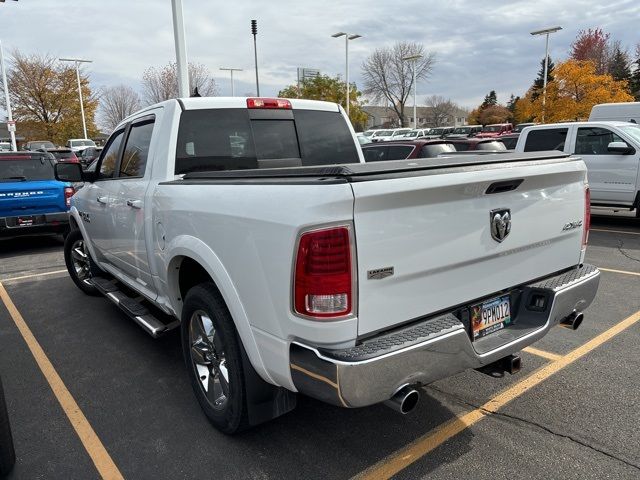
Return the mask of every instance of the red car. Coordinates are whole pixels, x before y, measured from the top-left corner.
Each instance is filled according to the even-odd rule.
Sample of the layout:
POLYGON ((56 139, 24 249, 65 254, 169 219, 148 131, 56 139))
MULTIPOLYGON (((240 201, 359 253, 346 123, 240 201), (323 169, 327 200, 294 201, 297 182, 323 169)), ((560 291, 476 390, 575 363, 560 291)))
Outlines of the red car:
POLYGON ((437 157, 441 154, 455 152, 456 150, 452 143, 446 140, 411 140, 405 141, 384 142, 361 145, 364 156, 366 162, 371 162, 391 160, 399 160, 417 158, 433 158, 437 157))
POLYGON ((457 151, 503 151, 507 150, 506 146, 496 138, 487 138, 483 139, 477 138, 448 138, 447 141, 452 144, 453 144, 457 151))
POLYGON ((510 123, 503 123, 501 124, 496 124, 488 125, 484 126, 481 132, 476 135, 476 138, 494 138, 503 135, 511 133, 513 129, 513 125, 510 123))
POLYGON ((52 154, 55 159, 58 162, 79 163, 79 160, 76 155, 75 152, 70 149, 64 148, 48 148, 42 151, 52 154))

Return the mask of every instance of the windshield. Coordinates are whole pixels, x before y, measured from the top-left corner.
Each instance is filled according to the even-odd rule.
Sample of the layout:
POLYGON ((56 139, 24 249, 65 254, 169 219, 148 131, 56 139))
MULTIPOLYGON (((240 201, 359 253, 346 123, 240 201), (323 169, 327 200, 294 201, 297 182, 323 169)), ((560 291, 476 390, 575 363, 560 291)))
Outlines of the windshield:
POLYGON ((7 181, 12 180, 16 181, 23 180, 54 180, 54 171, 51 161, 43 157, 39 157, 33 158, 26 156, 24 157, 0 157, 0 181, 7 181))
POLYGON ((407 132, 404 136, 408 138, 415 137, 419 134, 418 133, 417 131, 410 131, 412 132, 407 132))
POLYGON ((390 136, 394 133, 393 132, 392 130, 384 130, 377 133, 376 132, 376 136, 390 136))
POLYGON ((28 149, 33 150, 42 149, 46 149, 55 148, 55 146, 52 142, 46 141, 35 141, 31 142, 28 142, 28 149))
POLYGON ((175 174, 181 174, 198 171, 235 170, 343 164, 348 163, 359 163, 358 151, 353 138, 343 118, 338 112, 301 110, 271 112, 259 109, 260 115, 251 115, 248 109, 217 109, 187 110, 181 114, 177 140, 175 174))
POLYGON ((500 132, 501 130, 501 126, 499 125, 490 125, 483 127, 482 131, 485 132, 500 132))
POLYGON ((620 127, 622 131, 632 137, 635 141, 640 142, 640 125, 631 125, 631 124, 626 126, 620 127))
POLYGON ((396 130, 393 134, 393 136, 400 136, 405 134, 411 131, 410 129, 403 129, 399 130, 396 130))
POLYGON ((369 137, 372 135, 373 135, 374 131, 370 130, 363 132, 363 134, 364 136, 369 137))
POLYGON ((53 156, 57 159, 65 159, 76 158, 76 155, 71 151, 50 151, 49 153, 53 154, 53 156))
POLYGON ((84 146, 95 146, 95 143, 91 140, 75 140, 71 141, 71 146, 75 147, 84 146))
POLYGON ((430 131, 431 134, 440 135, 444 133, 445 132, 445 128, 436 128, 430 131))
POLYGON ((497 141, 493 141, 491 142, 482 142, 477 145, 477 150, 487 150, 504 151, 507 149, 503 143, 497 141))
POLYGON ((459 128, 455 128, 452 133, 455 134, 467 134, 471 131, 470 127, 457 127, 459 128))

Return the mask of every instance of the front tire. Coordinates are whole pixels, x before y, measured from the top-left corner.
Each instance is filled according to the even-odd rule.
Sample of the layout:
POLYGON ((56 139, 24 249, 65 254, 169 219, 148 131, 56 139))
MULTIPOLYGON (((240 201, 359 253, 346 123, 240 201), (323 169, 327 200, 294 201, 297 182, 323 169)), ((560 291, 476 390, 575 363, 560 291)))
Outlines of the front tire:
POLYGON ((183 353, 191 383, 196 397, 206 416, 217 429, 227 434, 234 434, 249 427, 245 379, 243 371, 240 343, 232 319, 215 286, 211 283, 204 283, 193 288, 187 293, 184 304, 181 329, 183 353))
POLYGON ((70 232, 65 239, 64 248, 64 256, 67 269, 71 278, 78 288, 87 295, 96 296, 100 295, 99 291, 89 281, 95 272, 97 268, 92 260, 84 239, 80 230, 77 229, 70 232))

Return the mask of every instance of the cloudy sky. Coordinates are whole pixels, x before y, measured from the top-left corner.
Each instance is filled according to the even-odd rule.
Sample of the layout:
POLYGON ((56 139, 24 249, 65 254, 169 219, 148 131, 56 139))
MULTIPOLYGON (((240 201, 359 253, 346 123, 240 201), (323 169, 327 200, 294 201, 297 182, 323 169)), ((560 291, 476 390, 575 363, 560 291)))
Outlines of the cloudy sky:
MULTIPOLYGON (((590 0, 465 1, 451 0, 444 2, 409 0, 398 2, 374 0, 302 0, 240 1, 183 0, 189 61, 205 64, 215 77, 220 95, 230 95, 229 73, 219 71, 219 66, 245 68, 236 75, 236 94, 254 93, 253 47, 249 23, 252 18, 258 19, 258 49, 261 91, 262 95, 275 95, 283 86, 296 82, 296 67, 314 67, 329 75, 344 73, 344 40, 329 37, 336 31, 356 32, 364 37, 350 43, 351 79, 361 86, 360 65, 373 49, 402 40, 421 42, 438 56, 431 79, 418 84, 419 97, 434 94, 449 97, 463 106, 475 107, 489 90, 496 89, 500 102, 506 102, 510 94, 522 94, 535 78, 540 60, 544 54, 544 38, 530 36, 529 31, 560 24, 564 29, 552 36, 550 54, 554 60, 565 58, 571 43, 580 29, 600 26, 629 48, 640 42, 640 2, 636 0, 611 0, 606 2, 590 0)), ((123 83, 138 89, 141 76, 147 67, 163 65, 175 58, 170 0, 21 0, 17 2, 0 3, 0 35, 6 54, 17 48, 22 52, 93 59, 87 70, 95 88, 123 83)))

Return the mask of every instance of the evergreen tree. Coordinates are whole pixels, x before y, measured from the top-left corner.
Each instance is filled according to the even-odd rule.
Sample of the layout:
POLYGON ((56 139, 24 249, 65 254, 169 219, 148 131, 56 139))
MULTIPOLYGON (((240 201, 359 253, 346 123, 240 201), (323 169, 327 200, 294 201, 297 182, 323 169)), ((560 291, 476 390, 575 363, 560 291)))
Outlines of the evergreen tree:
POLYGON ((619 45, 616 45, 610 61, 609 72, 615 80, 624 80, 628 81, 631 79, 630 60, 628 53, 621 49, 619 45))
POLYGON ((497 96, 495 90, 491 90, 485 97, 480 107, 480 110, 483 110, 489 107, 489 106, 493 106, 497 105, 497 96))
POLYGON ((520 99, 520 97, 518 96, 514 96, 512 93, 506 107, 510 112, 515 113, 515 108, 517 103, 520 99))
POLYGON ((633 62, 635 66, 635 70, 631 75, 629 83, 631 93, 634 95, 636 101, 640 101, 640 43, 636 49, 637 59, 633 62))
MULTIPOLYGON (((532 88, 532 101, 539 97, 542 93, 544 88, 544 57, 540 63, 541 66, 537 77, 534 81, 532 88)), ((550 57, 548 57, 547 80, 548 85, 554 78, 553 74, 555 65, 550 57)))

